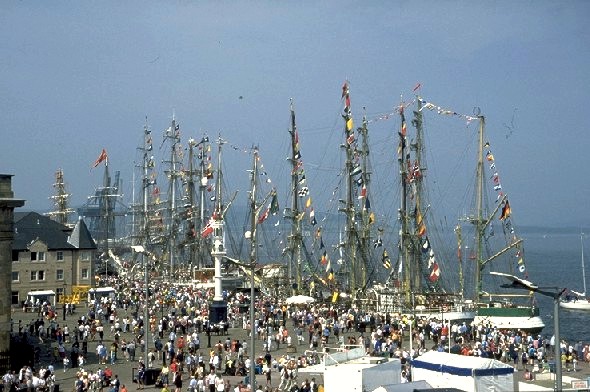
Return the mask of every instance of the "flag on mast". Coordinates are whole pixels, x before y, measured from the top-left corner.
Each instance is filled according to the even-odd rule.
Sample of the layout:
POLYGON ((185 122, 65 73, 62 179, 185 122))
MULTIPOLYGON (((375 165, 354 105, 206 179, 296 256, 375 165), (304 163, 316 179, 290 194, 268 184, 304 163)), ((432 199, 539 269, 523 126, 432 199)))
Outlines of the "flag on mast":
POLYGON ((96 160, 93 165, 93 168, 97 167, 101 162, 105 161, 105 164, 108 165, 108 157, 107 152, 103 147, 102 151, 99 156, 96 160))

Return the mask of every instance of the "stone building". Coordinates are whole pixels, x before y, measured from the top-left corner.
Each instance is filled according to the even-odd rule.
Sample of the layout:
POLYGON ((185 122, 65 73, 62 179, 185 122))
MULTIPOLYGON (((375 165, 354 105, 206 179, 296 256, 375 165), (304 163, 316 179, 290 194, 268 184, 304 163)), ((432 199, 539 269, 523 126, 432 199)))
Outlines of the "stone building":
POLYGON ((11 263, 11 249, 14 236, 13 220, 14 209, 24 205, 24 200, 20 199, 15 199, 12 189, 11 181, 12 175, 0 174, 0 371, 4 372, 9 369, 10 359, 10 339, 11 305, 10 301, 11 287, 10 273, 12 268, 11 263))
POLYGON ((96 245, 84 221, 80 218, 73 228, 66 226, 36 212, 16 212, 14 216, 14 239, 12 249, 11 304, 21 306, 24 300, 40 301, 47 300, 54 305, 61 300, 75 293, 85 291, 94 286, 95 260, 96 245), (35 292, 34 296, 28 295, 35 292))

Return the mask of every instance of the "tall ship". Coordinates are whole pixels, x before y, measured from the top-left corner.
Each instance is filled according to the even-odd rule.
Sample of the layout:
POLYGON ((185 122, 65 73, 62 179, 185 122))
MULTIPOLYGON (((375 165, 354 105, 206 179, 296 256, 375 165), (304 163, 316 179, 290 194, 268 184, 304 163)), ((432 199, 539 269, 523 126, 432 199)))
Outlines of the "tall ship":
POLYGON ((53 201, 54 210, 47 213, 46 214, 53 220, 64 225, 73 226, 73 225, 70 221, 70 215, 75 212, 70 206, 70 195, 67 191, 64 179, 64 174, 62 169, 58 169, 55 174, 55 183, 52 185, 55 189, 55 194, 49 198, 53 201))
POLYGON ((177 281, 206 280, 213 277, 213 265, 210 239, 200 235, 211 216, 211 206, 214 200, 213 167, 209 139, 206 135, 199 140, 190 138, 185 147, 181 142, 180 125, 173 116, 169 127, 164 130, 162 142, 159 153, 162 158, 159 163, 154 150, 154 141, 151 129, 145 124, 144 129, 143 142, 138 148, 139 156, 135 165, 141 179, 134 185, 130 242, 134 244, 149 242, 149 250, 157 261, 153 273, 160 277, 171 277, 177 281))
MULTIPOLYGON (((387 270, 386 263, 381 262, 385 249, 382 237, 384 219, 378 219, 371 201, 371 185, 373 170, 370 158, 368 119, 364 113, 360 127, 355 127, 352 111, 349 83, 345 82, 342 87, 342 104, 341 115, 343 122, 340 147, 343 163, 335 168, 330 162, 328 170, 337 171, 327 210, 322 217, 316 218, 313 208, 309 212, 314 234, 314 242, 319 245, 318 253, 320 277, 316 280, 322 285, 320 293, 329 293, 333 302, 338 301, 345 301, 366 307, 373 307, 375 302, 368 302, 372 294, 371 288, 376 281, 381 281, 387 270)), ((305 205, 311 204, 310 199, 306 197, 305 205)))
POLYGON ((120 177, 120 171, 115 171, 115 175, 112 179, 109 169, 109 160, 107 150, 103 148, 99 156, 91 167, 96 168, 104 163, 103 179, 102 185, 97 187, 93 195, 88 196, 86 203, 77 209, 78 214, 88 222, 88 228, 97 245, 97 252, 99 256, 97 272, 107 275, 118 272, 122 267, 118 255, 128 251, 128 244, 125 230, 128 207, 125 203, 122 191, 122 181, 120 177))
POLYGON ((488 272, 492 271, 512 274, 528 278, 523 240, 518 236, 508 195, 503 187, 500 175, 500 169, 492 152, 491 144, 485 138, 485 117, 477 110, 477 114, 471 118, 478 122, 476 165, 473 212, 465 217, 463 221, 469 223, 473 230, 473 242, 469 256, 475 269, 471 272, 473 289, 472 295, 476 308, 475 324, 487 325, 501 329, 519 329, 533 333, 541 331, 545 325, 540 316, 533 293, 515 293, 499 289, 503 284, 488 272), (487 204, 488 200, 495 200, 487 204))
POLYGON ((384 249, 382 259, 384 267, 388 269, 388 277, 384 284, 378 284, 372 290, 379 310, 398 312, 420 317, 459 321, 472 321, 475 316, 475 307, 473 301, 465 296, 461 252, 457 252, 457 269, 451 268, 452 256, 445 255, 440 249, 449 247, 450 236, 435 224, 435 214, 428 199, 427 182, 428 170, 425 145, 422 101, 417 97, 410 102, 401 102, 396 111, 399 118, 399 127, 397 131, 397 155, 399 190, 398 222, 399 230, 397 246, 389 252, 384 249), (411 128, 409 130, 406 114, 412 109, 411 128))

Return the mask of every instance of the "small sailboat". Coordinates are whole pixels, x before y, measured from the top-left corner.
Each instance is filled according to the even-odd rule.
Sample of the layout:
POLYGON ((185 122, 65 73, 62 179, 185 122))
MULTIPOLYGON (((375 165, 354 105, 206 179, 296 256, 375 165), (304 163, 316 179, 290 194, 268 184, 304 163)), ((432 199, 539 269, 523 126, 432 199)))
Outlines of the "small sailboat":
POLYGON ((583 234, 580 235, 581 249, 581 256, 582 272, 583 288, 585 290, 581 293, 573 290, 569 290, 560 302, 560 306, 565 309, 577 311, 590 311, 590 300, 587 296, 585 271, 584 254, 583 234))

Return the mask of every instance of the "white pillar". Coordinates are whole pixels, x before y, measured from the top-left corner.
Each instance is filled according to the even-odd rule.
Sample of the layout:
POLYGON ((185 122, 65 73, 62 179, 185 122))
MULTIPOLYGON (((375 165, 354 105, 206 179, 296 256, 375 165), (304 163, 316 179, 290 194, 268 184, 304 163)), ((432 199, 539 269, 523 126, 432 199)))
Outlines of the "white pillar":
POLYGON ((212 255, 214 258, 214 263, 215 273, 214 277, 215 289, 213 301, 217 302, 219 301, 223 301, 222 288, 221 263, 222 258, 226 255, 223 239, 223 220, 219 220, 213 219, 212 224, 214 236, 213 243, 212 255))

